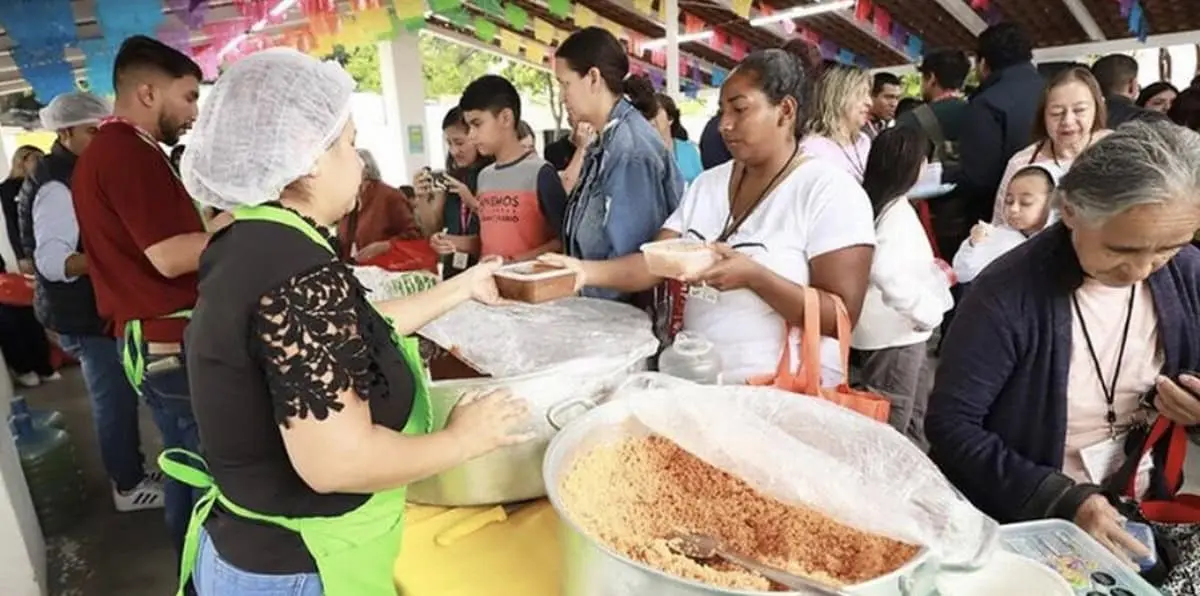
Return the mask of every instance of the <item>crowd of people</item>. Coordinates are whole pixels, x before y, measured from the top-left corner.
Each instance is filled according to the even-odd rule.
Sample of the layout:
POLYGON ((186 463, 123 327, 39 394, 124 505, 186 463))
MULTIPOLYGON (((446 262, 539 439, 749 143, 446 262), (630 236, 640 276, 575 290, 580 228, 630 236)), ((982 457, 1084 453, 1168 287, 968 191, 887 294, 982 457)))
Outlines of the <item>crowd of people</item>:
MULTIPOLYGON (((978 36, 976 90, 965 90, 973 61, 961 50, 931 50, 920 63, 921 100, 903 99, 900 79, 823 60, 814 47, 799 41, 749 54, 721 85, 719 108, 696 145, 689 140, 673 100, 631 69, 624 45, 602 28, 582 28, 556 47, 554 68, 572 131, 537 155, 515 86, 496 74, 474 80, 441 123, 448 153, 445 172, 422 170, 405 189, 386 185, 372 156, 357 149, 349 99, 356 84, 341 68, 283 49, 254 53, 223 73, 200 109, 201 70, 190 58, 151 38, 135 37, 124 42, 114 64, 115 105, 80 91, 55 98, 42 112, 42 124, 59 136, 42 161, 18 151, 10 193, 20 267, 36 277, 35 305, 24 324, 45 325, 82 364, 118 509, 163 506, 184 574, 200 594, 385 593, 399 542, 405 485, 523 439, 524 402, 503 392, 465 396, 442 429, 434 427, 420 360, 406 336, 463 301, 498 302, 492 275, 503 262, 536 260, 573 270, 583 296, 632 303, 649 312, 664 343, 680 328, 714 342, 728 384, 776 372, 783 355, 800 353, 792 328, 804 325, 807 287, 819 291, 822 382, 852 381, 890 400, 890 424, 926 451, 967 499, 1002 523, 1056 517, 1071 520, 1123 558, 1146 550, 1122 528, 1127 502, 1114 493, 1111 479, 1158 416, 1190 428, 1199 424, 1200 308, 1200 252, 1191 244, 1200 224, 1200 140, 1195 87, 1179 92, 1164 82, 1139 89, 1136 62, 1120 54, 1042 74, 1032 62, 1032 42, 1019 26, 1002 22, 978 36), (443 283, 422 294, 373 304, 349 266, 387 253, 395 240, 425 243, 442 258, 443 283), (673 237, 710 242, 718 262, 692 279, 666 281, 647 270, 640 246, 673 237), (138 396, 148 405, 169 453, 160 462, 168 480, 142 460, 136 425, 138 396), (836 338, 842 308, 853 323, 851 371, 845 370, 836 338), (191 130, 182 155, 161 151, 191 130), (932 363, 937 366, 931 394, 920 387, 932 363)), ((1200 533, 1193 524, 1155 526, 1176 555, 1156 581, 1171 595, 1199 593, 1200 533)), ((1157 453, 1136 466, 1134 499, 1170 499, 1157 453)), ((28 385, 54 375, 39 363, 11 359, 28 385)))

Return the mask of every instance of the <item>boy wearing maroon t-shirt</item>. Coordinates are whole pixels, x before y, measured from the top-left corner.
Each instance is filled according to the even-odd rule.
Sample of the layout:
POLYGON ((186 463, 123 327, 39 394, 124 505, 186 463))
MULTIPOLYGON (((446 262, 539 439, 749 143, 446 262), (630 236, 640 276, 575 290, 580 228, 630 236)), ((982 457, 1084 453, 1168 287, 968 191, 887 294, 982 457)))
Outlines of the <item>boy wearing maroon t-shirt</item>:
MULTIPOLYGON (((123 42, 114 64, 115 105, 112 119, 103 123, 87 150, 79 158, 72 179, 72 195, 100 315, 113 323, 131 383, 144 396, 162 436, 164 447, 199 451, 199 441, 192 411, 182 349, 183 331, 196 300, 198 259, 210 235, 159 143, 174 145, 197 117, 201 70, 189 57, 166 45, 145 36, 134 36, 123 42)), ((167 524, 177 548, 181 549, 193 501, 191 488, 169 479, 164 487, 167 524)))

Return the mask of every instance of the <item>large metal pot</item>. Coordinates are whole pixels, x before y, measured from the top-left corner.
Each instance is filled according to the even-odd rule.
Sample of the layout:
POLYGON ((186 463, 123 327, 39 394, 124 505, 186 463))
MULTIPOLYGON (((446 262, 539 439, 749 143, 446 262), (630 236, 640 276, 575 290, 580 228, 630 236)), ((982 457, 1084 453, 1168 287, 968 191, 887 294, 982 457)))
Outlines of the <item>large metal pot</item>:
MULTIPOLYGON (((548 496, 560 519, 564 561, 564 577, 563 596, 619 596, 642 595, 665 596, 760 596, 764 593, 724 589, 672 576, 625 557, 583 533, 564 508, 559 489, 563 477, 578 456, 601 444, 647 433, 647 429, 633 417, 628 400, 617 399, 599 406, 573 420, 555 436, 546 452, 543 470, 548 496)), ((924 596, 932 593, 937 566, 926 551, 921 551, 911 562, 894 572, 871 581, 846 588, 847 593, 857 596, 924 596)))
POLYGON ((622 357, 568 362, 539 372, 507 378, 484 378, 438 381, 432 383, 430 393, 435 429, 443 428, 449 414, 465 392, 475 390, 506 389, 529 402, 536 438, 521 444, 500 449, 443 473, 409 486, 408 497, 413 502, 443 506, 469 506, 517 502, 546 496, 546 486, 542 476, 542 461, 549 442, 556 432, 546 416, 555 404, 596 404, 606 399, 630 374, 646 370, 650 353, 633 353, 622 357))

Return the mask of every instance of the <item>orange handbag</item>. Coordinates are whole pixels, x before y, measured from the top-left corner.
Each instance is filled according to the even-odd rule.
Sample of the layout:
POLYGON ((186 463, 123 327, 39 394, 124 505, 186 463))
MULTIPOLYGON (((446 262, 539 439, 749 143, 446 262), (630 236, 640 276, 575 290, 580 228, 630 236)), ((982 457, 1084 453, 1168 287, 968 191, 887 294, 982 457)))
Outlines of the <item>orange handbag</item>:
POLYGON ((832 387, 821 387, 821 374, 820 292, 807 286, 804 290, 805 307, 804 323, 801 334, 799 366, 795 372, 791 371, 791 326, 785 326, 784 346, 776 373, 752 378, 747 380, 748 385, 771 386, 788 391, 822 398, 886 424, 890 410, 890 401, 880 395, 851 388, 848 381, 851 326, 848 312, 842 300, 837 295, 827 294, 834 303, 837 314, 837 328, 843 374, 842 382, 832 387))

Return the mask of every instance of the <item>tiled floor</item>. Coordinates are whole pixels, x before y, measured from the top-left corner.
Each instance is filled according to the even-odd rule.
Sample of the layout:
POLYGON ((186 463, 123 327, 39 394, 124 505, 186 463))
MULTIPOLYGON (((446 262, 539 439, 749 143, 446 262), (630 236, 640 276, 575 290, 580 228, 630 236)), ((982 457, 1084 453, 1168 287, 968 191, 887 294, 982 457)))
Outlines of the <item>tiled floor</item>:
MULTIPOLYGON (((32 408, 55 409, 65 414, 69 432, 88 485, 88 510, 84 518, 73 528, 63 535, 47 537, 48 572, 50 596, 169 596, 175 593, 176 582, 173 550, 170 546, 160 510, 134 513, 117 513, 113 507, 107 478, 103 470, 96 444, 87 394, 77 366, 63 370, 63 380, 36 388, 17 391, 27 398, 32 408)), ((160 450, 158 436, 147 411, 142 412, 142 434, 145 454, 155 454, 160 450)))

